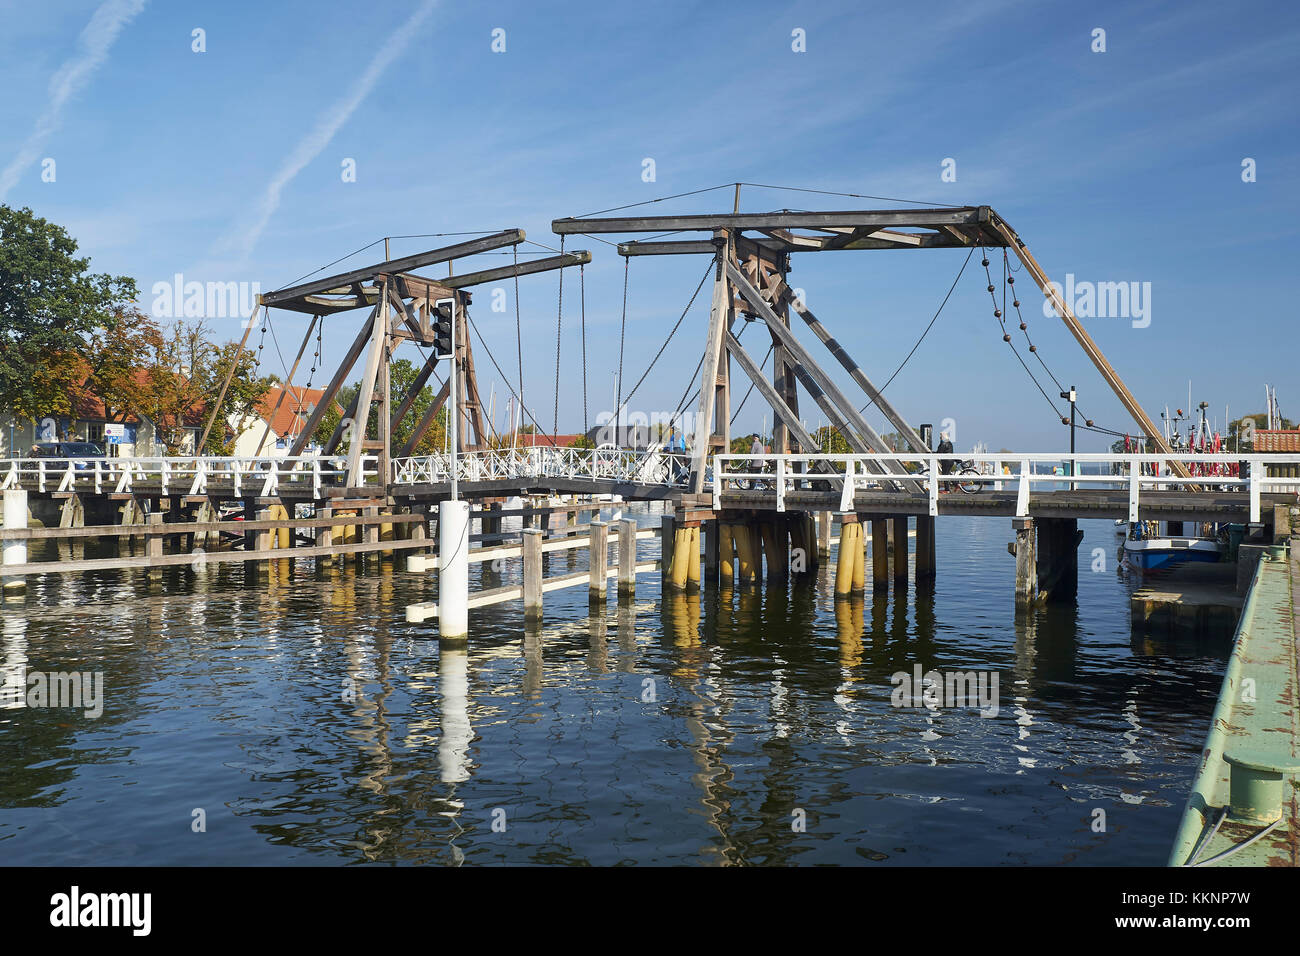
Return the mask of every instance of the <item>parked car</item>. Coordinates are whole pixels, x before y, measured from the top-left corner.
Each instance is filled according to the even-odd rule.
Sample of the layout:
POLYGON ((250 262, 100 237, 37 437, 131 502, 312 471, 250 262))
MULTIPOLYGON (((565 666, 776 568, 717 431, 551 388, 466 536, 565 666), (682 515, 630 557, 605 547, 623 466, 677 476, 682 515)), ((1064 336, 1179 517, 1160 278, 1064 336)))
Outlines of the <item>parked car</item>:
POLYGON ((61 442, 40 442, 33 446, 29 457, 56 460, 74 460, 74 468, 81 470, 93 467, 88 460, 106 458, 106 453, 103 446, 93 442, 65 441, 61 442))

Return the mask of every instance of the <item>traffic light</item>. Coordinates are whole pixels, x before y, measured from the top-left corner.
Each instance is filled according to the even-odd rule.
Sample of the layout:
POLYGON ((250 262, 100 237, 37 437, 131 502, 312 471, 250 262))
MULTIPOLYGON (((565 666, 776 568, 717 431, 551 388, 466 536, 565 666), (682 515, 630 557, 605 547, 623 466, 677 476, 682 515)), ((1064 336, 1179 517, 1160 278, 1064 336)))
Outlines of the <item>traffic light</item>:
POLYGON ((443 356, 448 356, 452 354, 452 309, 450 303, 445 303, 436 306, 433 315, 433 329, 434 335, 433 350, 436 355, 443 356))

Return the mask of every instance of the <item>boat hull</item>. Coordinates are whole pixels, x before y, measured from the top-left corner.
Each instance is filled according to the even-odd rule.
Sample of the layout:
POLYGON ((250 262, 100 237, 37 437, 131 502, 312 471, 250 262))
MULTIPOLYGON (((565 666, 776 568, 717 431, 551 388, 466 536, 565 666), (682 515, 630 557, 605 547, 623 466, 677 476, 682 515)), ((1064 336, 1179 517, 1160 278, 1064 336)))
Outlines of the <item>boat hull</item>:
POLYGON ((1194 538, 1150 538, 1138 540, 1129 540, 1124 542, 1124 557, 1127 564, 1141 572, 1156 571, 1176 564, 1190 562, 1219 562, 1221 546, 1214 540, 1194 538))

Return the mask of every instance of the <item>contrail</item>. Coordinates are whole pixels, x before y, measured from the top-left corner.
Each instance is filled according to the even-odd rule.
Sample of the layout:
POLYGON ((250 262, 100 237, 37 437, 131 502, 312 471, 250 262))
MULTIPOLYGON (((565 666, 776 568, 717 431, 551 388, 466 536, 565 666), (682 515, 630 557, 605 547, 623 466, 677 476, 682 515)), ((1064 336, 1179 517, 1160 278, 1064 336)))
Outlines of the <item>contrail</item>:
POLYGON ((39 158, 46 140, 59 128, 64 108, 72 97, 86 85, 95 71, 107 60, 109 52, 118 35, 144 8, 147 0, 106 0, 96 10, 79 36, 77 54, 65 61, 51 79, 49 87, 49 104, 32 133, 20 148, 18 153, 0 175, 0 201, 16 185, 24 169, 39 158))
POLYGON ((304 167, 319 155, 374 87, 388 66, 403 55, 418 29, 432 13, 437 0, 426 0, 403 25, 393 32, 377 52, 355 88, 324 114, 313 131, 297 145, 268 185, 257 204, 256 212, 247 225, 229 234, 217 243, 217 249, 224 251, 237 251, 244 259, 248 258, 270 219, 280 204, 282 191, 304 167))

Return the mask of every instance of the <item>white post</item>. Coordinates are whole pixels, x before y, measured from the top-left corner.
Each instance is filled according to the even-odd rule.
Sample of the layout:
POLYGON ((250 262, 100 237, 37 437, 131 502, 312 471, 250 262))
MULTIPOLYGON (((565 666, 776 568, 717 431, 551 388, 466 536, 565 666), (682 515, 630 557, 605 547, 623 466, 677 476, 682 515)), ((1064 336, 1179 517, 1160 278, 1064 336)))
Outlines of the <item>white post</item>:
MULTIPOLYGON (((8 489, 3 492, 3 526, 6 530, 27 528, 28 524, 27 493, 26 489, 8 489)), ((15 565, 27 563, 27 542, 23 539, 5 541, 3 547, 3 566, 15 565)), ((3 591, 5 595, 21 595, 25 590, 25 577, 20 576, 3 577, 3 591)))
POLYGON ((469 503, 462 501, 441 501, 439 505, 439 592, 438 601, 439 635, 443 640, 462 640, 467 638, 468 566, 470 511, 469 503))
POLYGON ((1016 517, 1028 517, 1029 513, 1030 483, 1030 471, 1031 467, 1029 459, 1021 459, 1019 481, 1017 494, 1016 517))
POLYGON ((1139 501, 1141 470, 1141 463, 1136 458, 1130 461, 1129 488, 1129 512, 1128 519, 1130 524, 1137 523, 1139 519, 1139 501))
POLYGON ((1260 522, 1262 480, 1265 469, 1262 459, 1253 459, 1248 460, 1249 478, 1249 520, 1252 524, 1260 522))

